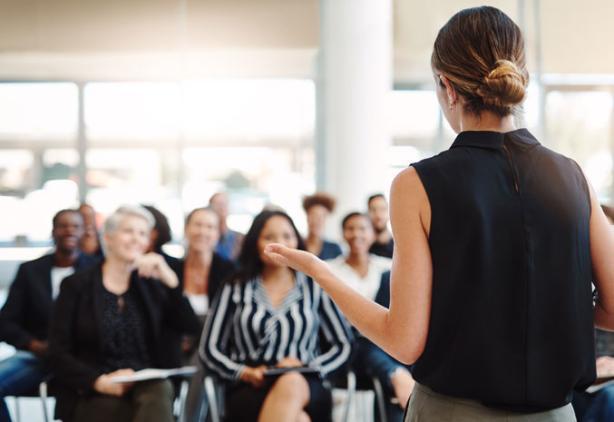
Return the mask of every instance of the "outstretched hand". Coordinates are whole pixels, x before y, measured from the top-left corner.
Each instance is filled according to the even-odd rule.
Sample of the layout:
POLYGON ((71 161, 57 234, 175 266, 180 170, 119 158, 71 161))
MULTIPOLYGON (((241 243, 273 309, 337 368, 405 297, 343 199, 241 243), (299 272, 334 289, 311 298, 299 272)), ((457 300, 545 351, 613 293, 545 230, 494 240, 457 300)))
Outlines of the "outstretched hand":
POLYGON ((314 255, 308 252, 287 247, 280 244, 273 243, 266 246, 265 253, 278 264, 290 267, 299 272, 301 272, 314 279, 317 278, 328 271, 328 265, 323 261, 314 255))

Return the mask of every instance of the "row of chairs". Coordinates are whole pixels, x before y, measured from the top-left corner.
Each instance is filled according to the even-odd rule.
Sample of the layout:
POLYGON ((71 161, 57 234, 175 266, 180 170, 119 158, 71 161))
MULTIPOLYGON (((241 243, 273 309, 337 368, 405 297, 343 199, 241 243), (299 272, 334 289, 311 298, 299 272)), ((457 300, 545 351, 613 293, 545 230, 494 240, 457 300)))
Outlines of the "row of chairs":
MULTIPOLYGON (((29 398, 38 398, 42 407, 43 422, 50 422, 54 420, 49 413, 49 408, 50 400, 53 396, 53 392, 50 393, 49 384, 49 380, 40 383, 37 391, 33 391, 29 394, 23 395, 15 398, 15 418, 16 422, 22 422, 20 399, 29 398)), ((175 417, 178 422, 185 422, 185 406, 187 398, 189 385, 189 379, 184 377, 181 381, 178 394, 175 400, 174 406, 174 413, 175 417)))
MULTIPOLYGON (((346 391, 346 398, 342 413, 342 422, 350 422, 351 410, 355 403, 357 392, 373 389, 375 398, 375 406, 380 422, 387 422, 386 409, 386 399, 382 385, 377 378, 365 379, 358 380, 356 374, 352 371, 348 371, 344 379, 337 380, 331 384, 331 388, 340 388, 346 391)), ((199 421, 204 421, 206 417, 211 422, 222 422, 224 418, 225 383, 212 375, 207 375, 204 379, 204 397, 200 411, 199 421)), ((189 385, 189 379, 185 378, 181 381, 178 394, 174 404, 174 413, 178 422, 185 422, 185 408, 189 385)), ((39 386, 38 391, 21 397, 39 398, 42 407, 43 421, 50 422, 51 420, 48 410, 49 398, 50 398, 48 381, 44 381, 39 386)), ((20 397, 15 397, 16 404, 15 415, 16 422, 22 421, 19 401, 20 397)))
MULTIPOLYGON (((345 378, 338 379, 333 381, 330 386, 332 388, 337 388, 345 390, 347 398, 344 403, 341 420, 344 422, 350 422, 351 410, 356 401, 357 392, 369 390, 373 390, 375 398, 375 406, 379 422, 387 422, 386 403, 386 398, 383 387, 378 379, 374 377, 369 379, 358 379, 356 375, 353 371, 347 371, 345 378)), ((206 396, 201 414, 200 420, 204 420, 204 415, 208 416, 210 422, 222 422, 224 419, 224 412, 225 406, 224 399, 225 383, 212 375, 207 375, 204 379, 204 392, 206 396)))

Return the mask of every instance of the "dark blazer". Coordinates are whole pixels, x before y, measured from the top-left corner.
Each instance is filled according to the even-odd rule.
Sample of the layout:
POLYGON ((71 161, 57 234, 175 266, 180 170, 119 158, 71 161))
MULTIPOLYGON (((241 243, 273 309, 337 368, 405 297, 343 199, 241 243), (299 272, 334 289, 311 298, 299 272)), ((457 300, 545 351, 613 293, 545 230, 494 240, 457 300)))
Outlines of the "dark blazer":
MULTIPOLYGON (((54 370, 59 390, 56 395, 56 417, 65 421, 70 420, 79 396, 93 394, 93 383, 102 373, 104 358, 101 342, 102 296, 104 289, 102 282, 102 263, 90 269, 67 277, 62 284, 60 293, 56 301, 50 328, 50 362, 54 370)), ((153 365, 157 367, 175 367, 180 363, 171 361, 163 351, 162 345, 167 341, 161 334, 164 326, 172 326, 179 331, 196 333, 200 329, 200 325, 180 287, 170 289, 157 280, 140 278, 135 270, 131 278, 144 305, 148 326, 148 335, 147 340, 153 365)))
MULTIPOLYGON (((208 282, 207 292, 210 306, 214 299, 227 279, 231 278, 236 269, 234 263, 224 258, 215 252, 212 259, 208 282)), ((184 361, 184 354, 181 349, 182 339, 184 335, 194 335, 195 339, 193 346, 195 347, 198 345, 204 322, 201 321, 200 328, 196 334, 179 331, 173 326, 166 326, 163 328, 166 341, 164 346, 165 352, 170 360, 179 362, 184 361)), ((183 291, 184 281, 184 275, 185 259, 174 259, 174 261, 167 261, 173 270, 177 274, 181 288, 183 291)))
MULTIPOLYGON (((47 254, 37 259, 22 263, 19 267, 15 278, 10 288, 6 302, 0 311, 0 341, 4 341, 19 349, 26 349, 31 340, 46 340, 48 336, 48 325, 53 302, 51 280, 51 272, 54 262, 54 254, 47 254)), ((74 266, 77 271, 96 265, 96 259, 82 253, 77 259, 74 266)))

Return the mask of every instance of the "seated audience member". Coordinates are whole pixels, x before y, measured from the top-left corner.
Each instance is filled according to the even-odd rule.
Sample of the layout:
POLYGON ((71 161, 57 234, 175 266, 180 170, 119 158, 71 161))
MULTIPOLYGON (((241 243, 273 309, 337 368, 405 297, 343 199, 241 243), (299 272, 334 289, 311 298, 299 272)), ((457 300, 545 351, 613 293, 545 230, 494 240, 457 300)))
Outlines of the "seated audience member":
POLYGON ((166 244, 172 240, 172 234, 167 217, 159 210, 153 206, 149 205, 143 205, 143 208, 150 212, 154 219, 154 226, 150 233, 150 243, 146 252, 154 252, 162 256, 170 267, 174 269, 178 263, 178 259, 169 255, 163 251, 162 246, 166 244))
POLYGON ((305 241, 307 250, 322 259, 327 260, 335 258, 342 254, 340 246, 336 243, 324 239, 324 233, 326 226, 326 220, 330 214, 334 211, 335 205, 335 199, 330 195, 323 193, 317 193, 303 198, 303 208, 307 216, 308 229, 308 233, 305 241))
POLYGON ((394 243, 392 235, 388 228, 389 216, 388 202, 383 194, 374 194, 368 198, 368 213, 375 231, 375 240, 371 246, 370 251, 372 254, 389 258, 392 258, 394 247, 394 243))
POLYGON ((106 258, 102 263, 65 279, 55 305, 50 328, 50 362, 55 372, 58 390, 56 394, 56 417, 64 421, 173 421, 172 404, 174 396, 172 385, 168 380, 143 381, 132 384, 114 382, 114 378, 146 368, 176 366, 179 362, 171 362, 160 352, 166 339, 161 337, 161 330, 164 324, 171 324, 180 332, 186 331, 193 332, 198 329, 198 321, 183 294, 177 277, 161 256, 155 253, 145 254, 154 220, 149 211, 137 206, 123 206, 116 211, 105 221, 103 237, 106 258))
MULTIPOLYGON (((219 235, 219 217, 211 208, 197 208, 189 213, 185 221, 185 233, 186 253, 184 258, 177 261, 175 271, 178 276, 185 295, 189 300, 192 308, 202 324, 204 324, 206 314, 223 282, 233 275, 235 269, 234 264, 222 257, 214 251, 219 235)), ((182 355, 181 360, 187 365, 201 366, 196 351, 203 325, 196 336, 183 336, 173 330, 170 334, 169 343, 173 345, 173 350, 179 350, 174 344, 181 344, 182 355)), ((202 394, 203 370, 199 367, 199 372, 192 377, 190 384, 186 404, 185 421, 198 421, 202 394)))
POLYGON ((301 273, 296 273, 288 267, 276 265, 263 251, 269 243, 281 243, 290 247, 304 249, 299 233, 288 215, 279 211, 263 211, 255 219, 246 237, 239 257, 240 273, 236 279, 224 285, 215 302, 210 316, 206 321, 201 343, 200 355, 207 367, 229 382, 226 399, 227 421, 330 421, 332 406, 331 393, 322 379, 344 365, 351 354, 350 330, 334 304, 318 285, 301 273), (267 375, 267 368, 276 367, 289 368, 306 366, 314 369, 312 373, 287 372, 277 376, 267 375), (328 349, 321 348, 320 338, 328 345, 328 349))
POLYGON ((184 259, 179 260, 178 275, 183 285, 184 291, 197 315, 204 319, 209 305, 218 292, 223 281, 234 272, 234 264, 230 261, 225 259, 214 250, 219 237, 219 216, 210 208, 197 208, 188 214, 185 221, 185 230, 186 252, 184 259))
POLYGON ((103 252, 98 231, 96 217, 96 213, 94 209, 90 204, 83 203, 79 206, 78 210, 83 219, 84 225, 84 233, 81 239, 80 246, 82 252, 88 255, 101 259, 103 258, 103 252))
MULTIPOLYGON (((0 362, 0 393, 2 398, 9 395, 17 396, 36 392, 38 385, 50 375, 47 359, 48 346, 47 341, 48 322, 53 302, 58 294, 62 280, 76 271, 95 264, 95 259, 79 252, 79 243, 84 230, 82 217, 77 210, 65 209, 56 213, 53 219, 52 238, 56 248, 52 253, 20 265, 15 279, 10 288, 6 302, 0 311, 0 340, 9 343, 17 349, 16 354, 0 362)), ((5 402, 0 400, 0 421, 9 421, 10 417, 5 402)))
POLYGON ((235 261, 241 248, 243 237, 241 233, 231 230, 227 225, 227 220, 229 213, 229 202, 228 195, 223 192, 218 192, 211 196, 208 206, 218 214, 220 224, 219 228, 220 236, 215 251, 222 257, 228 260, 235 261))
MULTIPOLYGON (((593 393, 579 392, 574 393, 574 397, 572 402, 578 421, 583 422, 591 422, 614 421, 614 385, 608 385, 593 393)), ((596 329, 595 332, 595 346, 596 358, 597 378, 603 380, 614 378, 614 333, 596 329)), ((611 224, 614 224, 614 208, 602 205, 602 207, 611 224)))
MULTIPOLYGON (((614 385, 607 385, 594 393, 580 392, 575 392, 574 397, 572 402, 578 422, 597 422, 614 421, 614 385)), ((597 376, 598 379, 605 380, 614 377, 614 333, 596 329, 595 334, 596 341, 595 344, 597 376)))
MULTIPOLYGON (((339 257, 329 262, 332 270, 339 278, 346 281, 356 290, 366 297, 375 301, 386 307, 389 307, 391 259, 378 256, 369 253, 369 248, 374 239, 374 231, 368 215, 354 212, 347 215, 342 221, 343 235, 349 247, 349 255, 339 257)), ((359 376, 378 377, 388 397, 395 397, 400 405, 391 405, 388 399, 386 412, 390 421, 402 421, 403 413, 414 385, 414 381, 408 368, 387 354, 377 346, 364 337, 359 335, 355 343, 355 355, 352 365, 359 376)))

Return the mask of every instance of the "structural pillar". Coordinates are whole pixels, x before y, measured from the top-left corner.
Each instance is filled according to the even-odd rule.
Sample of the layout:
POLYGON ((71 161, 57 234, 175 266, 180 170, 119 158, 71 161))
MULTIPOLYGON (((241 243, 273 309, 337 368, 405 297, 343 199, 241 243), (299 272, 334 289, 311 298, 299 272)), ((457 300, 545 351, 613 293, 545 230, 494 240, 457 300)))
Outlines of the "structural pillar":
POLYGON ((367 196, 376 192, 389 193, 388 179, 389 169, 388 156, 391 143, 386 121, 386 113, 389 93, 392 88, 392 0, 320 0, 320 50, 318 57, 316 84, 317 96, 316 150, 317 164, 317 187, 336 196, 338 203, 338 216, 350 210, 365 210, 367 196))

